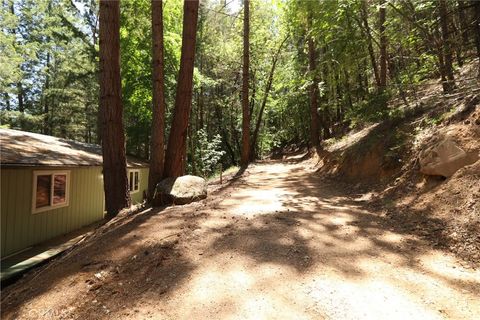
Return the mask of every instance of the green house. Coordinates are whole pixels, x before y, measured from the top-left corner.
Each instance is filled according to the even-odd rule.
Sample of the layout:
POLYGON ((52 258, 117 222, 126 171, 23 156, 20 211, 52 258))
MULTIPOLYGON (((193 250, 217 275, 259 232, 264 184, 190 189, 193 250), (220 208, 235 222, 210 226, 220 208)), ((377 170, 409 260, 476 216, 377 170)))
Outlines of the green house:
MULTIPOLYGON (((105 212, 102 167, 102 155, 100 146, 38 134, 8 129, 0 129, 1 215, 1 258, 17 253, 46 240, 65 234, 103 219, 105 212)), ((148 174, 148 163, 127 156, 128 177, 132 203, 137 204, 143 202, 147 190, 148 174)))

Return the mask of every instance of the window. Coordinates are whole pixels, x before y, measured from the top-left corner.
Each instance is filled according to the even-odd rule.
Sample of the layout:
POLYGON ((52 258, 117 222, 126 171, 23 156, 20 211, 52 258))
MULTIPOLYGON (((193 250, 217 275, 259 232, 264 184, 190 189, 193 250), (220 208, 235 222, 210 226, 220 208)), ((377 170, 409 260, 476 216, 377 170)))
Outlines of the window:
POLYGON ((128 181, 129 189, 130 193, 135 193, 139 191, 140 187, 139 188, 140 178, 140 171, 138 170, 128 170, 128 181))
POLYGON ((34 171, 33 188, 32 213, 37 213, 61 207, 68 206, 69 194, 69 189, 70 171, 34 171))

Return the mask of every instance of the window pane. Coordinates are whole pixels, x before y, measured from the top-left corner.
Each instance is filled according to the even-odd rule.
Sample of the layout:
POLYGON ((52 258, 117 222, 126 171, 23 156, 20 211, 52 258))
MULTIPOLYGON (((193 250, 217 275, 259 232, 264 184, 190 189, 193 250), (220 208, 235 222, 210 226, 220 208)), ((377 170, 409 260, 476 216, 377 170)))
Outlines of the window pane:
POLYGON ((133 189, 133 172, 130 172, 129 175, 129 191, 132 191, 133 189))
POLYGON ((40 208, 42 207, 49 206, 50 205, 51 181, 51 175, 39 175, 37 176, 36 197, 36 208, 40 208))
POLYGON ((54 191, 53 204, 58 204, 67 202, 66 201, 66 188, 67 176, 65 175, 55 175, 54 178, 54 191))
POLYGON ((139 172, 135 172, 134 187, 135 192, 137 190, 139 190, 139 172))

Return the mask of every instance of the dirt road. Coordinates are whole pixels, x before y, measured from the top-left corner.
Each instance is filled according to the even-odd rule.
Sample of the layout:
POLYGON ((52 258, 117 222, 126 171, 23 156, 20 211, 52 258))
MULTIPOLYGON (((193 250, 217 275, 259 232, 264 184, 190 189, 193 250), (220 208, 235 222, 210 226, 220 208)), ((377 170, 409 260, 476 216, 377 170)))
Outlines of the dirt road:
POLYGON ((477 319, 480 314, 480 271, 464 268, 449 254, 432 249, 415 236, 404 234, 384 216, 366 210, 363 203, 345 195, 345 190, 325 182, 308 170, 306 163, 270 163, 252 166, 243 177, 229 183, 200 203, 151 211, 123 219, 88 241, 65 257, 46 266, 44 270, 32 272, 16 284, 4 290, 2 300, 2 318, 50 319, 54 318, 103 319, 421 319, 477 319))

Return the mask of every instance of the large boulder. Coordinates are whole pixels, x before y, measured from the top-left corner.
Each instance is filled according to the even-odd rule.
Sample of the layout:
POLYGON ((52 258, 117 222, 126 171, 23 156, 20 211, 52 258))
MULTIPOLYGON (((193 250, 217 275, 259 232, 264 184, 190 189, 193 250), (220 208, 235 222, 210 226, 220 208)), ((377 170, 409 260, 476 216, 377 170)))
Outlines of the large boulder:
POLYGON ((451 176, 459 169, 476 161, 470 156, 449 137, 446 137, 445 139, 425 149, 419 154, 420 170, 423 174, 447 177, 451 176))
POLYGON ((154 196, 154 204, 158 205, 174 203, 175 204, 186 204, 203 199, 207 197, 207 184, 205 179, 197 176, 186 175, 176 178, 167 178, 161 181, 157 184, 154 196))

